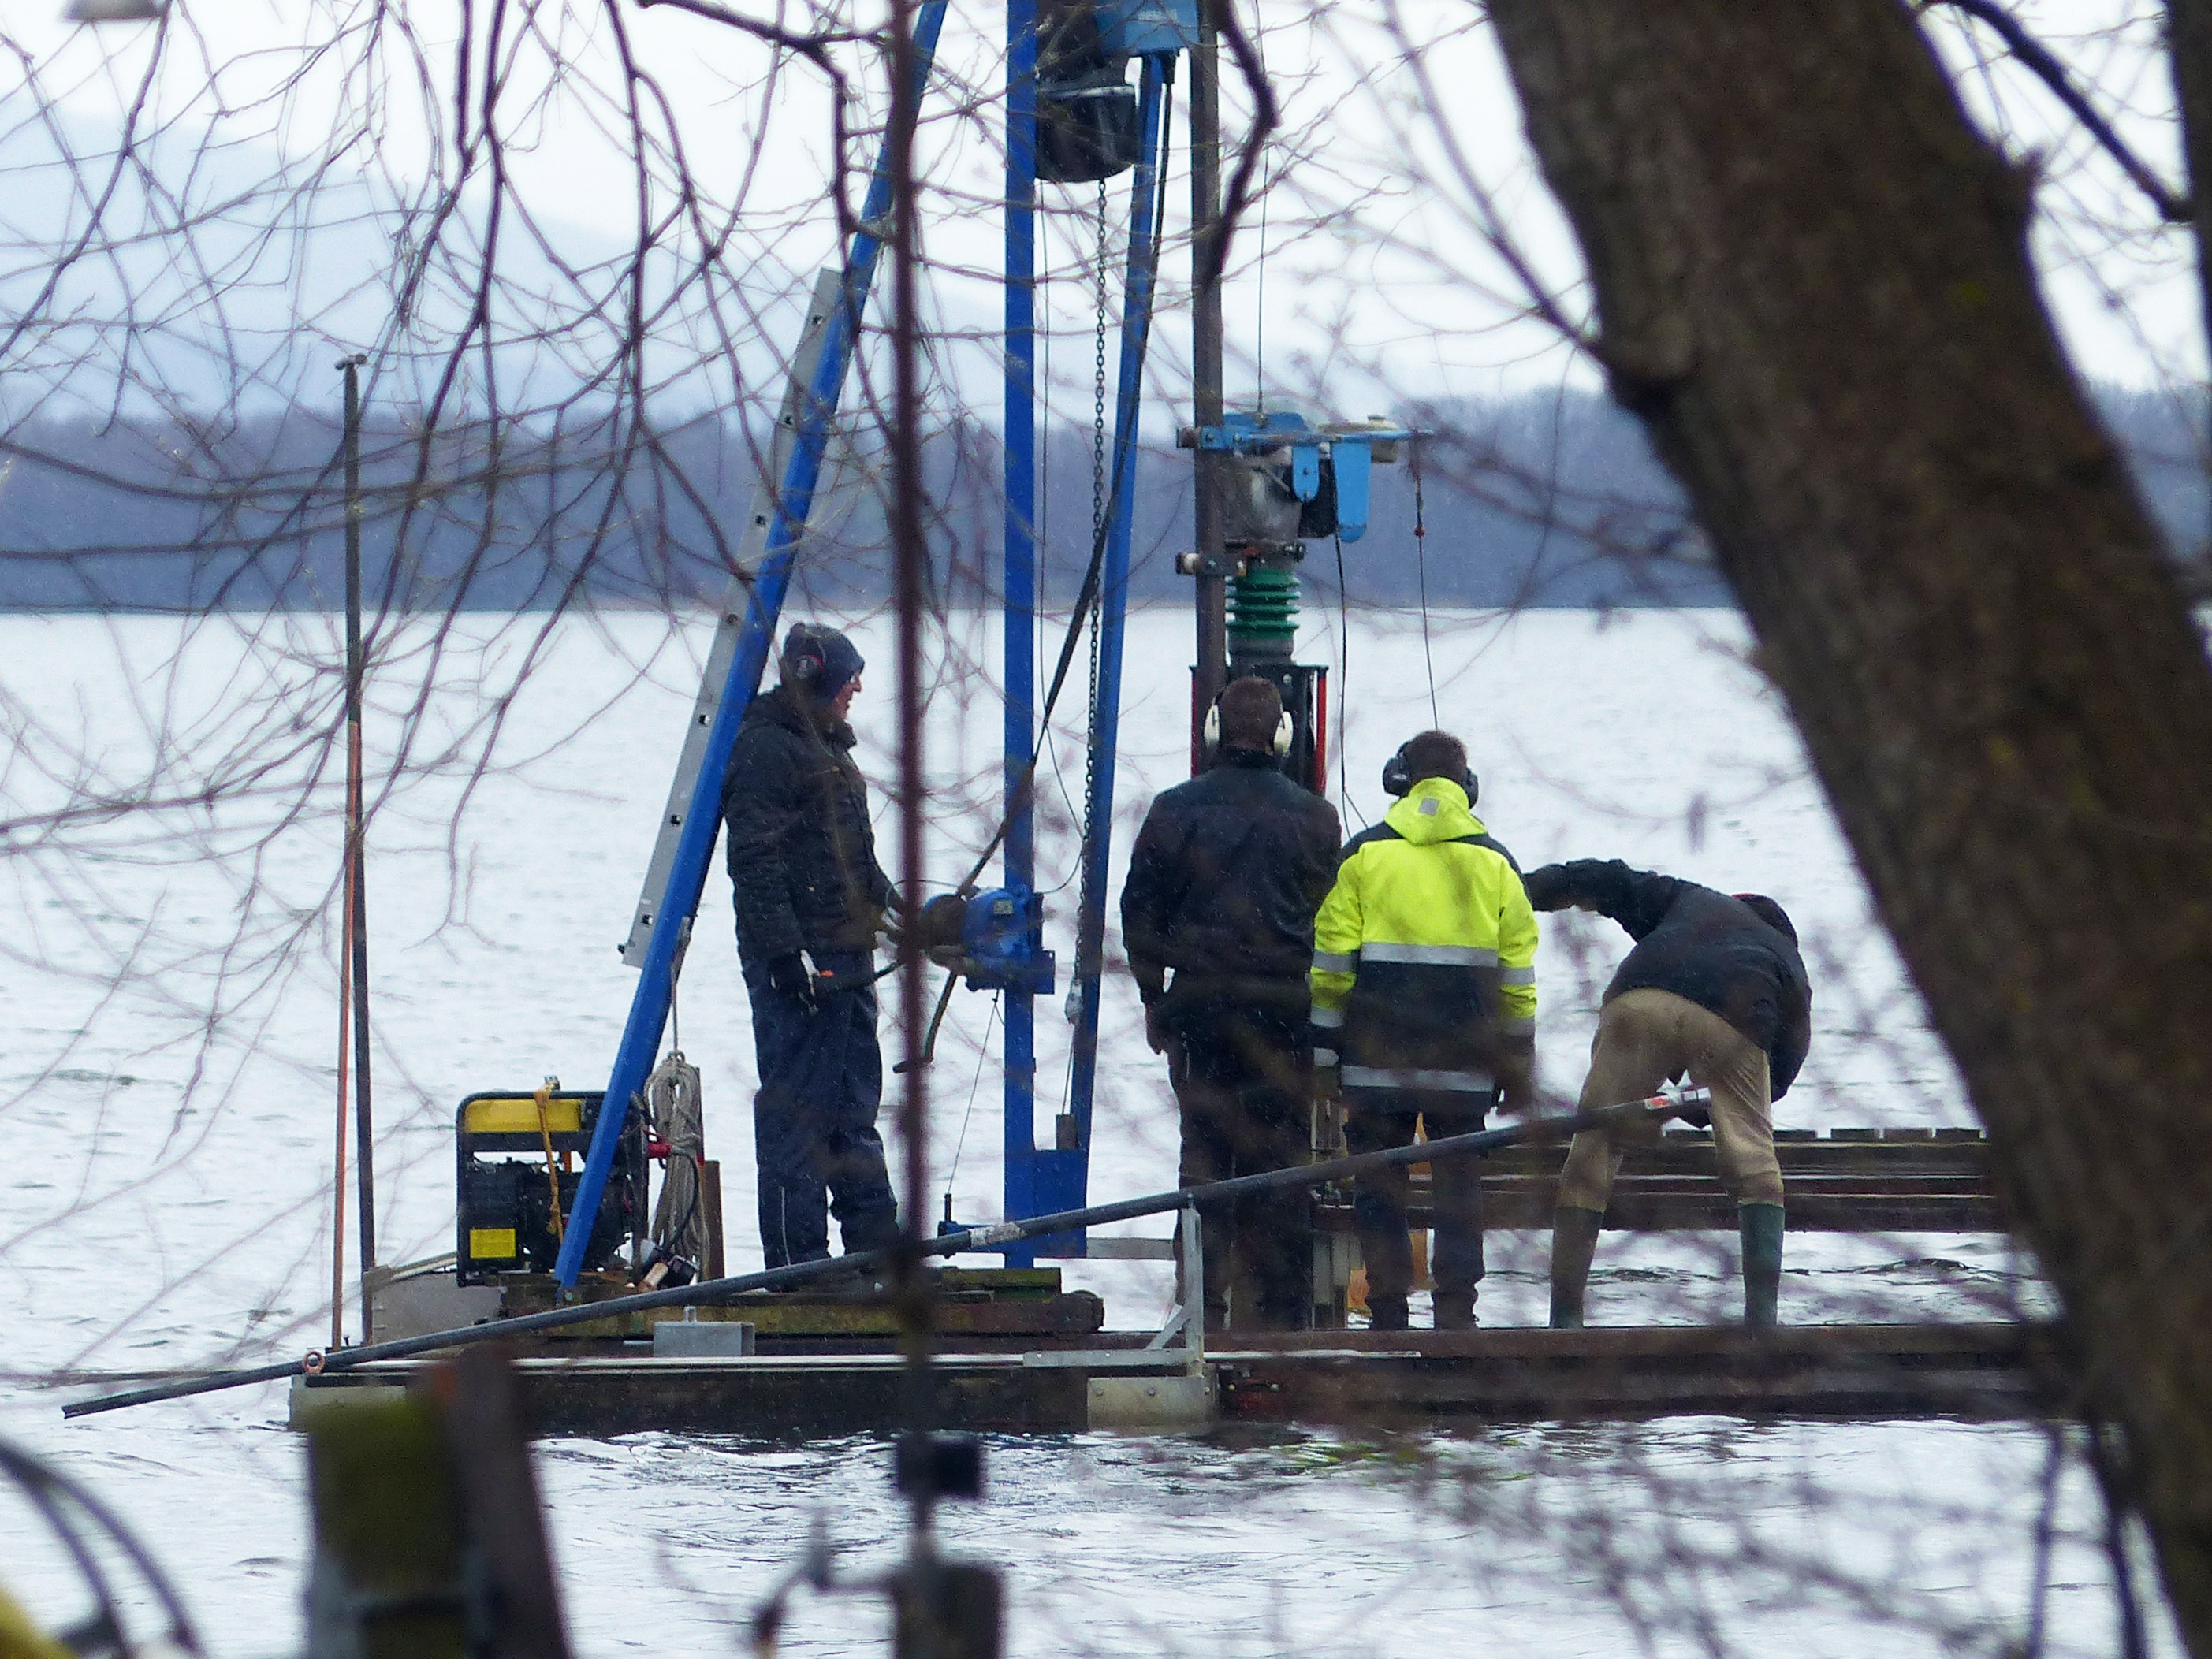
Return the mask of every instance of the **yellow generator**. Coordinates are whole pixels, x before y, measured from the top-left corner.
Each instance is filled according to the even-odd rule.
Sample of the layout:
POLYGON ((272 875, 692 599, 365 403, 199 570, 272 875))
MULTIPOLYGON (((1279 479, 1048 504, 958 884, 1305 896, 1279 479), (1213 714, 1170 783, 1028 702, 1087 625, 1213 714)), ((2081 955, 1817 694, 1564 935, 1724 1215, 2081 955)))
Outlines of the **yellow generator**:
MULTIPOLYGON (((532 1092, 487 1092, 470 1096, 459 1108, 457 1131, 457 1281, 463 1285, 488 1283, 498 1273, 552 1272, 604 1100, 599 1091, 563 1091, 551 1087, 532 1092)), ((613 1164, 581 1267, 586 1272, 631 1264, 617 1261, 627 1240, 632 1262, 642 1257, 647 1206, 649 1141, 642 1115, 632 1115, 613 1164)))

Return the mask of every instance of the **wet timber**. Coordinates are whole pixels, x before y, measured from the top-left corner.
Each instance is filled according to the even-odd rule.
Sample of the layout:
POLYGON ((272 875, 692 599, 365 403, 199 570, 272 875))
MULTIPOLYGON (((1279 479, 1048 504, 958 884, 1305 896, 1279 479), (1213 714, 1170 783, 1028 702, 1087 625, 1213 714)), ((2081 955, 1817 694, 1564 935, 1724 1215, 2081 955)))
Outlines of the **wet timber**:
MULTIPOLYGON (((1810 1327, 1766 1333, 1709 1328, 1310 1334, 1267 1338, 1226 1336, 1202 1361, 1213 1403, 1209 1423, 1374 1431, 1468 1427, 1495 1423, 1646 1419, 1686 1414, 1769 1419, 2042 1419, 2070 1414, 2070 1369, 2057 1331, 2038 1324, 1810 1327)), ((890 1431, 901 1419, 901 1362, 896 1355, 778 1355, 714 1360, 534 1357, 518 1361, 516 1380, 526 1419, 540 1435, 600 1436, 657 1430, 787 1441, 890 1431)), ((1103 1381, 1174 1382, 1186 1370, 1179 1354, 1141 1350, 1127 1337, 1105 1339, 1085 1352, 944 1353, 935 1364, 935 1419, 944 1427, 1003 1434, 1079 1432, 1094 1426, 1091 1400, 1103 1381)), ((416 1382, 429 1361, 386 1362, 305 1381, 301 1403, 336 1402, 349 1390, 387 1391, 416 1382)))

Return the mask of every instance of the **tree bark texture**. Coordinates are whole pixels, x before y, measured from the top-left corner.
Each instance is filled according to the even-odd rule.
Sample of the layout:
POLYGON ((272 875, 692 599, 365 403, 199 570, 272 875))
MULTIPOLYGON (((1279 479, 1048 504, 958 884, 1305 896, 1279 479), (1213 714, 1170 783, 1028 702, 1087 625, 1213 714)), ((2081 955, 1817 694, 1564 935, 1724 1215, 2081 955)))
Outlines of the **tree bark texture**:
POLYGON ((1493 0, 1492 9, 1541 164, 1579 234, 1594 286, 1607 374, 1694 500, 1888 925, 1990 1132, 2003 1192, 2063 1299, 2084 1360, 2092 1407, 2125 1428, 2139 1502, 2191 1652, 2212 1659, 2212 673, 2142 505, 2069 368, 2033 277, 2025 242, 2033 181, 1980 138, 1900 0, 1493 0))
POLYGON ((2212 0, 2168 0, 2167 15, 2171 60, 2181 122, 2193 226, 2198 246, 2201 295, 2203 300, 2207 341, 2212 343, 2212 0))

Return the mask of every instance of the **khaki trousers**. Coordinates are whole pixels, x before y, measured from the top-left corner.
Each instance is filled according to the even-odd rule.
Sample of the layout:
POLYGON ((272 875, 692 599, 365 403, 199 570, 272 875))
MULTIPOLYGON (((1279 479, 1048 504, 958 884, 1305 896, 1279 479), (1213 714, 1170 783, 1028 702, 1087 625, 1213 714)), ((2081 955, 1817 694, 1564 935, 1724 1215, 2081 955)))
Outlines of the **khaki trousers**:
MULTIPOLYGON (((1718 1016, 1686 999, 1664 990, 1637 988, 1605 1003, 1592 1048, 1592 1063, 1579 1103, 1583 1111, 1655 1095, 1663 1084, 1684 1077, 1712 1092, 1711 1112, 1720 1179, 1738 1203, 1783 1204, 1783 1187, 1773 1142, 1766 1054, 1718 1016)), ((1627 1151, 1657 1145, 1663 1127, 1657 1120, 1644 1120, 1576 1134, 1570 1148, 1557 1201, 1560 1206, 1603 1212, 1627 1151)))

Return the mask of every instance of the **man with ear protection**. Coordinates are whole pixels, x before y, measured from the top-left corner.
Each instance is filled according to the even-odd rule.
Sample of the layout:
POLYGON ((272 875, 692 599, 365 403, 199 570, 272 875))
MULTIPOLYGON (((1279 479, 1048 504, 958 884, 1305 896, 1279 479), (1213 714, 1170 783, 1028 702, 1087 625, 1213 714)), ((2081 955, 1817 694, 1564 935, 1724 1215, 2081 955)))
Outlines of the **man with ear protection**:
MULTIPOLYGON (((1311 981, 1318 1087, 1341 1085, 1348 1151, 1357 1153, 1410 1145, 1420 1118, 1431 1139, 1478 1131, 1492 1104, 1522 1112, 1532 1107, 1537 926, 1514 860, 1471 811, 1480 789, 1462 742, 1433 730, 1408 739, 1384 769, 1384 788, 1401 797, 1382 822, 1352 839, 1317 920, 1311 981)), ((1479 1159, 1460 1157, 1432 1164, 1434 1326, 1440 1330, 1470 1328, 1484 1264, 1479 1159)), ((1358 1180, 1354 1204, 1373 1329, 1407 1329, 1413 1267, 1407 1228, 1408 1173, 1399 1166, 1358 1180)))
MULTIPOLYGON (((1167 1052, 1181 1119, 1181 1183, 1198 1184, 1298 1164, 1309 1147, 1310 1109, 1308 971, 1312 960, 1314 915, 1333 878, 1340 836, 1334 810, 1280 770, 1293 735, 1277 688, 1265 679, 1247 676, 1225 688, 1206 720, 1210 769, 1156 798, 1136 841, 1121 902, 1125 948, 1146 1008, 1146 1036, 1155 1052, 1167 1052)), ((1310 1195, 1299 1191, 1261 1195, 1204 1215, 1205 1303, 1208 1328, 1302 1329, 1310 1319, 1310 1195), (1255 1306, 1241 1304, 1249 1284, 1255 1306)))
POLYGON ((754 1104, 759 1222, 767 1267, 827 1258, 829 1214, 835 1212, 848 1255, 897 1243, 896 1208, 877 1124, 882 1079, 875 994, 870 984, 874 941, 895 894, 877 859, 865 783, 850 755, 857 739, 848 719, 866 665, 850 639, 835 629, 793 624, 782 642, 780 684, 749 704, 726 772, 722 799, 740 959, 751 1005, 760 1084, 754 1104))

